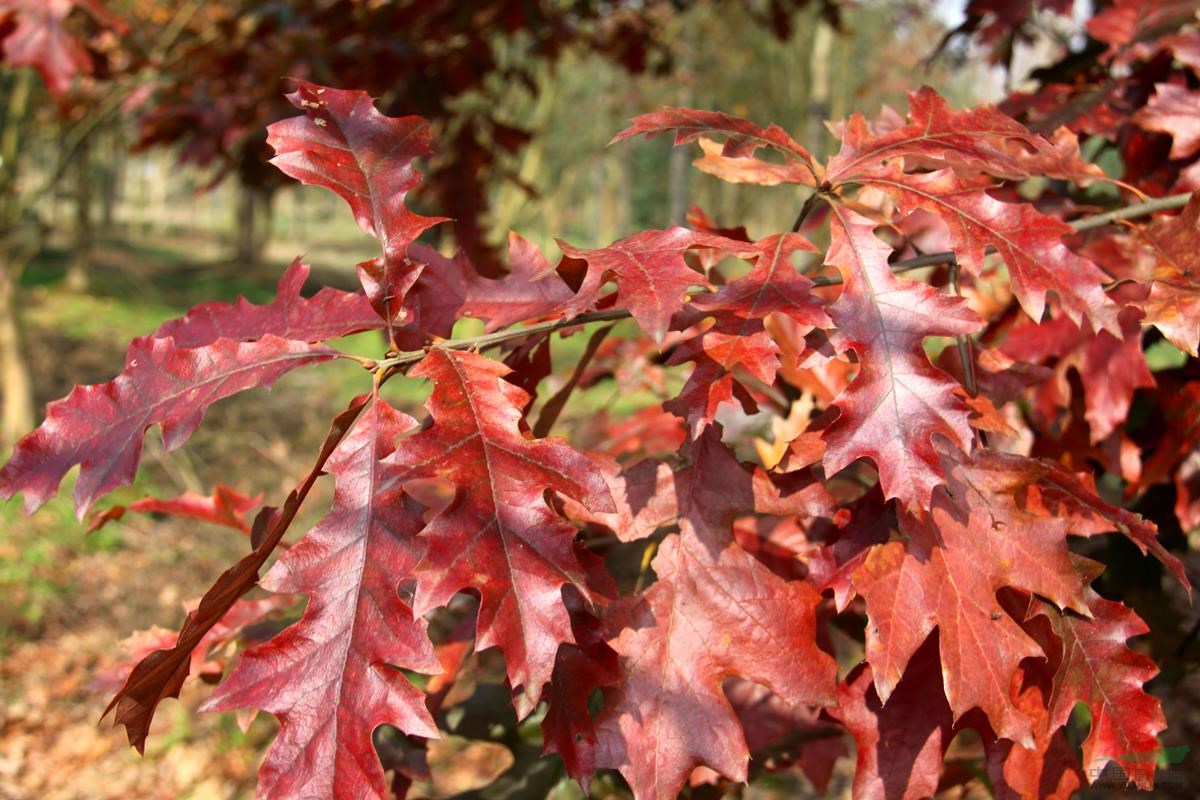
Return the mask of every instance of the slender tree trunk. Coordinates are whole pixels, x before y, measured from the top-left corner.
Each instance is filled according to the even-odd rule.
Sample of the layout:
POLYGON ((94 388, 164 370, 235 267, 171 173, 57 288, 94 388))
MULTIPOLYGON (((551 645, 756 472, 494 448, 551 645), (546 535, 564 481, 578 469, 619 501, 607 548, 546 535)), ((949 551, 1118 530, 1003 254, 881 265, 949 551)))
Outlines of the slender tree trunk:
POLYGON ((93 144, 90 135, 82 140, 76 150, 74 167, 75 189, 75 220, 71 253, 65 283, 68 290, 82 293, 88 289, 91 264, 94 255, 95 229, 92 212, 94 193, 93 189, 92 160, 93 144))
POLYGON ((5 450, 33 428, 35 414, 34 391, 32 377, 25 350, 21 311, 19 282, 25 259, 21 252, 6 252, 0 255, 0 384, 3 388, 3 415, 0 421, 0 442, 5 450))
POLYGON ((17 196, 17 163, 33 85, 30 70, 21 70, 10 89, 3 130, 0 134, 0 400, 3 404, 0 420, 0 443, 5 449, 32 428, 34 423, 34 399, 32 378, 24 347, 21 321, 20 276, 25 264, 36 250, 36 232, 32 243, 21 240, 23 231, 36 231, 36 226, 21 225, 17 196))
POLYGON ((101 158, 94 159, 93 169, 98 181, 99 191, 100 220, 102 230, 110 232, 115 231, 116 221, 116 209, 121 197, 125 166, 125 155, 122 149, 122 130, 118 124, 111 124, 102 140, 103 145, 101 158))
POLYGON ((244 185, 238 185, 235 226, 235 260, 240 264, 249 267, 262 265, 270 231, 273 202, 273 193, 268 190, 244 185))
POLYGON ((834 33, 832 27, 823 19, 818 21, 811 53, 811 90, 809 100, 808 140, 805 144, 813 155, 819 160, 824 158, 828 150, 828 136, 823 123, 831 116, 831 86, 830 61, 834 33))

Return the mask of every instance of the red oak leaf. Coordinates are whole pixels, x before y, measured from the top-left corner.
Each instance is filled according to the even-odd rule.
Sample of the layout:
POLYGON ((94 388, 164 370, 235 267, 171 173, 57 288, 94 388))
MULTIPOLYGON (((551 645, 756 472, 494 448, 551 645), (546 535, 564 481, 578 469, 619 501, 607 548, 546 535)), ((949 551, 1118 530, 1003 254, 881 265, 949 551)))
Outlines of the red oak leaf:
POLYGON ((944 98, 927 86, 909 95, 910 122, 902 126, 886 125, 882 131, 873 131, 861 114, 854 114, 843 127, 841 151, 829 161, 827 179, 832 183, 856 181, 861 177, 899 168, 901 159, 912 166, 949 166, 973 172, 985 172, 1002 177, 1028 177, 1039 172, 1047 163, 1070 162, 1070 149, 1075 139, 1056 142, 1034 133, 990 105, 968 110, 952 110, 944 98))
POLYGON ((1114 432, 1126 420, 1136 389, 1156 386, 1141 347, 1142 333, 1138 309, 1125 308, 1120 315, 1123 338, 1118 339, 1105 330, 1095 334, 1083 331, 1066 317, 1016 326, 998 347, 1003 353, 1015 359, 1033 364, 1050 363, 1055 372, 1035 389, 1036 408, 1046 421, 1053 422, 1058 410, 1071 408, 1070 371, 1076 371, 1083 383, 1086 420, 1090 426, 1092 444, 1099 442, 1114 432))
POLYGON ((1193 195, 1184 210, 1176 216, 1157 219, 1140 233, 1154 255, 1151 289, 1147 297, 1136 304, 1146 313, 1146 321, 1156 326, 1172 344, 1196 358, 1200 344, 1200 195, 1193 195))
POLYGON ((670 229, 643 231, 605 247, 593 249, 577 249, 559 239, 558 244, 566 256, 586 260, 588 269, 579 291, 562 309, 566 316, 579 315, 595 305, 609 273, 615 274, 618 285, 614 307, 628 309, 642 328, 659 342, 665 337, 672 315, 684 307, 690 287, 707 283, 704 277, 685 263, 684 252, 695 247, 721 248, 733 252, 740 252, 747 245, 719 236, 676 227, 670 229))
POLYGON ((591 512, 571 500, 566 502, 566 510, 572 518, 604 525, 614 532, 621 541, 630 542, 649 537, 658 529, 674 522, 679 512, 675 492, 675 472, 668 463, 646 458, 624 469, 612 456, 603 455, 595 458, 608 485, 616 508, 616 512, 591 512))
POLYGON ((562 759, 568 774, 586 789, 591 775, 595 772, 596 736, 595 725, 589 710, 590 693, 594 690, 612 686, 619 680, 617 655, 606 642, 602 625, 594 617, 581 613, 574 613, 572 619, 576 644, 563 644, 558 650, 552 680, 547 691, 548 709, 542 724, 545 754, 557 753, 562 759))
POLYGON ((755 488, 756 478, 737 462, 720 441, 720 433, 712 427, 694 446, 692 467, 677 479, 681 533, 664 541, 652 565, 659 581, 642 598, 624 609, 620 634, 610 642, 619 655, 621 681, 608 698, 598 723, 598 766, 620 769, 638 798, 674 797, 694 767, 703 764, 732 779, 745 781, 749 754, 741 726, 721 687, 726 678, 735 675, 765 686, 789 704, 828 705, 833 699, 835 665, 816 645, 816 607, 821 598, 807 582, 785 582, 733 542, 732 523, 735 515, 757 509, 770 512, 778 500, 755 488))
POLYGON ((571 583, 588 599, 588 582, 572 545, 575 529, 561 521, 543 498, 548 488, 595 511, 615 511, 603 475, 588 458, 557 439, 527 439, 520 428, 521 412, 528 395, 501 378, 510 371, 502 364, 479 355, 434 348, 409 374, 433 381, 434 391, 428 402, 433 425, 406 440, 389 460, 405 470, 405 480, 437 478, 450 481, 456 488, 456 497, 422 532, 428 550, 414 573, 417 583, 414 604, 419 615, 447 603, 456 592, 470 587, 480 593, 477 648, 499 647, 503 651, 518 713, 524 717, 534 708, 550 675, 559 644, 574 641, 561 589, 571 583))
POLYGON ((1127 510, 1110 504, 1099 497, 1092 476, 1075 474, 1056 462, 1042 461, 1038 465, 1042 473, 1038 480, 1040 490, 1037 501, 1042 514, 1052 517, 1070 517, 1077 526, 1077 534, 1089 536, 1116 530, 1136 545, 1143 554, 1153 554, 1190 592, 1190 585, 1183 564, 1163 547, 1158 538, 1158 531, 1154 524, 1127 510))
POLYGON ((1121 49, 1135 43, 1151 32, 1194 19, 1197 9, 1195 0, 1116 0, 1086 22, 1086 30, 1093 38, 1110 45, 1109 55, 1115 54, 1121 49))
POLYGON ((1106 296, 1102 285, 1109 279, 1094 263, 1070 250, 1061 240, 1073 231, 1065 222, 1041 213, 1026 203, 1003 203, 987 193, 991 180, 958 178, 951 169, 911 175, 894 170, 862 178, 862 183, 885 190, 897 200, 904 214, 920 207, 939 217, 948 227, 958 261, 976 275, 982 272, 987 248, 994 248, 1009 269, 1013 289, 1026 314, 1033 320, 1041 320, 1045 308, 1047 292, 1054 291, 1069 318, 1080 324, 1086 318, 1095 330, 1104 329, 1120 336, 1119 307, 1106 296))
POLYGON ((1154 95, 1134 117, 1134 121, 1144 129, 1170 135, 1173 141, 1169 157, 1176 159, 1187 158, 1200 150, 1200 93, 1175 84, 1158 84, 1154 95))
POLYGON ((934 795, 938 785, 943 757, 952 737, 953 716, 946 703, 938 660, 938 640, 934 635, 911 657, 909 669, 885 703, 878 697, 870 665, 861 665, 855 668, 838 688, 838 706, 826 712, 849 730, 856 742, 857 764, 854 775, 853 796, 858 800, 916 800, 934 795))
POLYGON ((360 265, 359 274, 373 307, 390 323, 420 271, 420 266, 406 257, 410 244, 426 229, 444 220, 417 214, 405 205, 406 195, 418 185, 421 177, 413 166, 413 159, 431 154, 429 124, 418 116, 388 118, 378 112, 371 97, 363 91, 340 90, 295 80, 296 89, 287 98, 306 115, 278 121, 268 127, 268 142, 277 153, 270 161, 284 173, 308 185, 325 186, 347 201, 361 230, 381 240, 383 257, 360 265))
MULTIPOLYGON (((777 125, 771 125, 765 129, 745 120, 722 113, 675 107, 664 107, 661 111, 635 117, 628 128, 616 135, 610 144, 642 135, 651 137, 666 133, 675 133, 674 146, 695 142, 702 137, 715 137, 724 139, 725 143, 716 159, 729 162, 731 170, 746 169, 752 165, 760 169, 766 168, 781 179, 814 186, 820 169, 814 162, 810 153, 777 125), (754 158, 754 152, 763 147, 772 148, 787 158, 784 165, 777 165, 754 158)), ((718 168, 714 168, 713 173, 723 177, 718 168)))
POLYGON ((1029 685, 1021 689, 1014 702, 1034 723, 1034 747, 1028 748, 1006 739, 984 739, 987 758, 986 766, 996 800, 1067 800, 1084 785, 1086 781, 1074 748, 1065 735, 1065 730, 1052 721, 1046 706, 1045 693, 1039 685, 1029 685))
POLYGON ((946 295, 929 286, 893 276, 887 261, 890 249, 873 234, 874 224, 850 210, 834 209, 831 220, 831 246, 825 262, 841 270, 845 289, 828 311, 837 328, 832 340, 841 350, 854 349, 861 366, 858 376, 834 401, 841 414, 825 431, 825 466, 830 475, 863 456, 872 459, 880 471, 880 479, 886 496, 926 505, 935 486, 942 481, 940 461, 933 442, 934 433, 943 436, 965 451, 971 448, 970 410, 957 394, 958 383, 930 364, 922 345, 927 336, 952 336, 972 333, 982 324, 962 299, 946 295))
POLYGON ((818 793, 826 793, 838 759, 849 755, 847 744, 839 727, 818 717, 822 712, 815 707, 791 705, 765 688, 742 679, 734 678, 727 682, 724 691, 737 715, 753 758, 770 755, 771 761, 762 765, 767 771, 777 771, 797 762, 818 793), (769 748, 774 752, 764 753, 769 748))
POLYGON ((306 342, 323 341, 367 330, 382 328, 383 324, 363 294, 324 287, 311 298, 302 297, 301 292, 311 269, 296 258, 280 278, 276 295, 270 302, 258 306, 241 297, 234 303, 205 303, 193 308, 184 317, 164 323, 154 334, 155 338, 172 338, 178 347, 192 348, 211 344, 221 338, 243 341, 250 341, 269 335, 306 342))
POLYGON ((154 424, 161 424, 164 447, 169 451, 179 447, 199 425, 207 408, 216 401, 253 387, 268 386, 291 369, 332 359, 337 353, 326 346, 267 336, 255 342, 236 342, 224 338, 204 347, 181 349, 170 339, 143 338, 135 341, 127 356, 127 366, 117 378, 105 384, 77 387, 65 398, 49 404, 45 422, 16 445, 11 459, 0 472, 0 499, 23 491, 27 512, 32 512, 55 494, 64 474, 76 464, 82 466, 73 493, 78 518, 82 520, 96 499, 115 488, 133 481, 140 458, 144 431, 154 424))
POLYGON ((1053 685, 1047 699, 1050 722, 1056 728, 1065 725, 1077 703, 1087 704, 1092 716, 1091 730, 1083 745, 1084 774, 1096 775, 1110 759, 1119 763, 1131 776, 1153 770, 1153 762, 1146 757, 1159 749, 1158 734, 1167 727, 1159 700, 1146 692, 1143 685, 1159 672, 1151 659, 1127 647, 1127 639, 1149 632, 1144 622, 1131 610, 1120 603, 1103 599, 1090 590, 1085 591, 1089 618, 1061 612, 1035 597, 1029 611, 1030 618, 1043 617, 1047 626, 1030 625, 1031 634, 1038 638, 1054 669, 1053 685))
POLYGON ((303 618, 264 645, 244 653, 235 669, 205 704, 205 710, 261 708, 278 716, 282 727, 259 772, 259 793, 275 798, 389 798, 383 769, 375 758, 371 735, 377 726, 389 723, 412 735, 437 738, 437 728, 425 706, 425 695, 405 678, 398 668, 430 673, 441 671, 423 622, 400 598, 396 588, 421 557, 417 535, 423 524, 423 506, 403 493, 403 470, 387 459, 400 436, 416 424, 377 398, 329 457, 326 468, 336 477, 332 511, 296 545, 288 549, 262 581, 265 588, 278 593, 307 593, 308 601, 303 618))
POLYGON ((115 709, 115 722, 125 726, 130 744, 143 753, 153 716, 162 700, 177 696, 188 676, 195 651, 258 581, 259 571, 276 548, 330 457, 367 402, 368 396, 355 397, 344 412, 335 417, 315 463, 303 480, 289 494, 281 508, 263 508, 255 519, 251 534, 254 550, 225 571, 205 593, 196 607, 188 613, 174 642, 170 647, 156 650, 137 663, 105 711, 105 715, 115 709))
POLYGON ((779 347, 765 330, 761 321, 726 317, 710 329, 703 331, 674 350, 667 363, 675 366, 692 360, 696 365, 679 395, 663 405, 666 409, 677 414, 687 422, 693 437, 713 422, 719 407, 737 397, 751 410, 756 406, 741 379, 735 381, 734 368, 767 386, 773 385, 778 365, 779 347))
POLYGON ((233 528, 248 533, 251 526, 246 522, 245 514, 261 504, 261 495, 253 498, 242 494, 229 487, 218 484, 210 496, 203 496, 191 491, 170 499, 146 498, 126 505, 118 505, 94 515, 88 529, 89 533, 98 529, 110 521, 122 518, 127 511, 165 515, 198 520, 233 528))
POLYGON ((828 327, 830 323, 823 309, 823 300, 811 293, 813 282, 797 271, 792 259, 796 252, 819 252, 806 238, 796 233, 785 233, 767 237, 747 247, 741 256, 754 259, 754 268, 747 274, 720 287, 714 293, 696 296, 691 305, 703 312, 725 312, 746 319, 761 319, 770 313, 782 312, 800 323, 816 327, 828 327))
POLYGON ((1026 488, 1044 474, 1037 462, 1019 457, 981 452, 973 462, 953 465, 945 488, 935 493, 929 513, 900 514, 901 540, 871 547, 854 567, 850 579, 856 592, 866 599, 868 617, 866 650, 877 692, 885 704, 908 666, 909 660, 937 626, 939 632, 946 694, 956 720, 975 706, 984 711, 997 735, 1032 746, 1033 722, 1013 703, 1010 692, 1022 658, 1042 658, 1042 650, 1000 606, 995 593, 1008 586, 1044 596, 1057 605, 1086 613, 1085 578, 1077 573, 1066 544, 1067 534, 1088 535, 1094 531, 1091 517, 1051 516, 1030 508, 1039 490, 1026 488))
POLYGON ((481 277, 461 251, 451 260, 428 248, 414 244, 411 255, 432 269, 424 269, 405 301, 403 321, 423 334, 448 337, 455 321, 465 316, 486 321, 485 331, 490 332, 517 323, 549 316, 572 298, 573 293, 535 245, 514 232, 510 232, 508 248, 509 273, 498 280, 481 277))

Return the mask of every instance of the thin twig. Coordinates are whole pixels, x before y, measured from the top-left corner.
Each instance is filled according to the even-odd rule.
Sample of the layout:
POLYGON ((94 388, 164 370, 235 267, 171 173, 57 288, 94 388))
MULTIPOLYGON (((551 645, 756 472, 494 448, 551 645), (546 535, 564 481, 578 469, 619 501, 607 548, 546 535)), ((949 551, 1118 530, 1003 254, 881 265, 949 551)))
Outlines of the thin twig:
MULTIPOLYGON (((977 389, 972 350, 970 339, 965 335, 960 335, 955 338, 961 366, 963 371, 964 385, 968 392, 973 397, 977 395, 977 389)), ((956 296, 960 296, 959 275, 959 264, 956 260, 950 263, 949 276, 949 282, 951 290, 956 296)))
POLYGON ((814 191, 805 201, 800 210, 791 228, 791 232, 795 233, 799 231, 807 217, 815 206, 821 195, 819 191, 814 191))
MULTIPOLYGON (((576 327, 593 322, 620 320, 632 316, 626 309, 612 309, 587 313, 567 320, 552 320, 523 327, 511 328, 478 336, 436 342, 431 347, 452 350, 484 349, 515 339, 543 332, 555 332, 562 329, 576 327)), ((1191 197, 1190 192, 1142 202, 1070 223, 1071 227, 1078 231, 1093 229, 1117 221, 1145 216, 1161 211, 1184 207, 1191 197)), ((923 255, 890 264, 894 274, 931 266, 955 263, 956 257, 953 251, 923 255)), ((393 356, 376 362, 376 369, 390 372, 401 366, 419 361, 427 355, 428 349, 400 352, 393 356)), ((841 285, 841 276, 819 276, 813 279, 814 286, 826 286, 841 285)))
MULTIPOLYGON (((615 309, 588 313, 566 320, 556 320, 543 322, 519 328, 513 328, 473 337, 445 340, 433 344, 431 348, 454 350, 484 349, 515 339, 543 332, 553 332, 570 327, 576 327, 593 322, 610 321, 628 318, 632 315, 626 310, 615 309)), ((412 351, 403 351, 389 358, 378 361, 375 368, 382 370, 390 369, 419 361, 427 355, 427 349, 412 351)))

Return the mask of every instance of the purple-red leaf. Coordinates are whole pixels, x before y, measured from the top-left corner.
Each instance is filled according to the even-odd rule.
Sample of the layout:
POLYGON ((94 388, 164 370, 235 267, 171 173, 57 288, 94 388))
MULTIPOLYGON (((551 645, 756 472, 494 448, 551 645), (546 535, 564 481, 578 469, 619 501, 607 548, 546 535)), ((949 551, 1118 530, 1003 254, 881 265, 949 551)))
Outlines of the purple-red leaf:
POLYGON ((276 296, 266 304, 256 305, 241 297, 234 303, 207 303, 194 307, 184 317, 164 323, 154 334, 155 338, 172 338, 178 347, 193 348, 211 344, 221 338, 243 341, 252 341, 269 335, 306 342, 323 341, 367 330, 382 328, 383 323, 362 293, 324 287, 309 299, 300 294, 311 270, 297 258, 289 266, 279 280, 276 296))
POLYGON ((296 89, 287 98, 306 115, 283 120, 268 126, 268 143, 276 150, 272 163, 288 175, 308 185, 324 186, 338 194, 349 204, 360 229, 381 240, 383 257, 359 267, 370 302, 385 319, 391 320, 421 268, 406 257, 409 245, 425 230, 445 219, 419 215, 406 206, 407 195, 422 179, 413 165, 414 159, 431 154, 429 123, 417 116, 390 118, 380 114, 367 92, 329 88, 295 80, 296 89))
POLYGON ((433 381, 434 391, 428 402, 432 423, 429 428, 404 440, 388 461, 405 470, 405 479, 447 479, 455 488, 455 499, 429 523, 421 535, 428 547, 415 572, 417 587, 414 602, 418 615, 447 603, 456 592, 472 588, 480 593, 477 648, 499 647, 504 654, 518 712, 523 717, 534 708, 550 675, 559 644, 574 641, 561 589, 571 583, 587 598, 590 594, 588 579, 573 547, 575 529, 563 522, 544 500, 547 488, 597 511, 614 511, 608 488, 598 468, 588 458, 558 439, 527 439, 519 425, 527 394, 502 378, 510 371, 502 364, 479 355, 435 348, 408 374, 433 381))
POLYGON ((50 404, 44 424, 17 443, 12 458, 0 472, 0 499, 24 492, 26 510, 31 513, 54 495, 65 473, 75 465, 82 466, 73 493, 78 518, 82 520, 97 498, 133 480, 140 458, 145 430, 155 424, 161 424, 163 444, 168 451, 179 447, 199 425, 207 407, 221 399, 254 387, 269 386, 289 370, 335 358, 337 352, 325 346, 267 336, 253 343, 222 339, 202 347, 181 350, 171 339, 147 338, 136 340, 129 350, 126 367, 118 377, 105 384, 76 387, 67 397, 50 404))
POLYGON ((389 798, 383 769, 375 758, 372 734, 377 725, 392 724, 408 734, 437 738, 437 729, 425 706, 425 696, 402 675, 401 668, 427 673, 441 671, 424 623, 398 596, 398 585, 420 558, 421 550, 416 535, 421 528, 423 506, 403 493, 400 469, 386 458, 394 451, 398 437, 416 424, 377 398, 329 458, 327 470, 335 476, 335 493, 331 513, 283 555, 263 580, 264 587, 278 593, 306 593, 309 600, 302 619, 262 646, 243 654, 236 668, 206 704, 207 711, 259 707, 278 716, 282 727, 259 772, 259 794, 276 798, 389 798))

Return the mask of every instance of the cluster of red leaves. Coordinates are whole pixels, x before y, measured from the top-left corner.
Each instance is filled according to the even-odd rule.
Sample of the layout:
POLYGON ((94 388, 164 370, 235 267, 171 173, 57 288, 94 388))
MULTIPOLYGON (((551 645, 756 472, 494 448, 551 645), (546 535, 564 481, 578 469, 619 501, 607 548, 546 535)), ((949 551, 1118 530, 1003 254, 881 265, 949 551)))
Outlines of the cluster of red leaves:
MULTIPOLYGON (((158 423, 167 450, 180 446, 216 400, 343 355, 323 341, 359 331, 385 330, 390 352, 376 359, 357 357, 374 375, 373 388, 337 417, 313 467, 279 508, 263 507, 249 527, 251 552, 217 580, 174 635, 134 666, 110 706, 141 749, 156 707, 260 609, 244 600, 320 474, 333 475, 334 501, 326 517, 280 556, 260 583, 273 594, 308 596, 303 616, 269 641, 246 650, 207 707, 267 709, 282 726, 260 772, 263 797, 382 797, 405 785, 402 766, 390 788, 372 739, 379 725, 395 725, 416 746, 446 728, 442 705, 463 661, 464 639, 502 654, 513 711, 523 720, 545 702, 544 745, 584 785, 597 770, 619 770, 637 798, 674 797, 689 781, 746 780, 753 769, 799 765, 817 784, 827 781, 845 729, 857 742, 856 796, 921 797, 938 787, 943 754, 958 730, 979 732, 993 789, 1004 795, 1065 797, 1111 761, 1142 771, 1166 720, 1144 686, 1157 669, 1125 643, 1147 629, 1131 610, 1090 588, 1103 566, 1072 553, 1069 540, 1118 531, 1187 583, 1181 563, 1160 545, 1154 525, 1103 497, 1083 467, 1094 455, 1123 451, 1122 411, 1153 378, 1144 366, 1142 320, 1194 352, 1199 321, 1186 303, 1200 202, 1136 230, 1154 244, 1120 266, 1105 228, 1083 247, 1067 221, 1002 188, 1022 178, 1100 179, 1068 131, 1047 139, 990 106, 959 112, 928 88, 912 94, 907 118, 889 110, 873 122, 856 115, 840 127, 841 151, 822 164, 783 131, 716 114, 675 108, 637 118, 618 138, 666 133, 703 144, 702 170, 731 181, 808 186, 820 208, 831 239, 824 249, 798 231, 753 238, 695 215, 696 229, 648 230, 591 250, 564 243, 558 265, 514 234, 506 276, 482 278, 462 253, 450 259, 413 242, 439 219, 417 216, 403 202, 421 179, 412 162, 430 151, 425 121, 380 115, 367 95, 299 82, 289 100, 304 113, 270 127, 276 165, 292 177, 340 193, 382 252, 358 268, 363 291, 300 295, 307 268, 294 263, 271 304, 207 304, 132 344, 120 376, 57 401, 0 472, 0 498, 21 492, 32 512, 76 465, 75 506, 82 517, 102 495, 134 479, 144 432, 158 423), (579 424, 574 443, 547 436, 572 389, 616 374, 643 362, 642 382, 675 365, 693 365, 678 395, 616 424, 602 416, 579 424), (738 461, 716 417, 796 402, 807 411, 777 426, 772 457, 756 468, 738 461), (550 370, 550 337, 630 316, 645 337, 593 339, 563 391, 534 403, 550 370), (433 385, 422 424, 387 404, 378 387, 398 374, 433 385), (431 614, 467 591, 479 605, 448 639, 433 630, 431 614), (950 251, 925 282, 900 275, 897 260, 931 246, 950 251), (463 317, 485 320, 490 331, 535 322, 463 344, 444 339, 463 317), (1093 720, 1080 757, 1064 735, 1069 716, 1081 702, 1093 720), (647 559, 634 579, 596 555, 625 549, 647 559), (864 621, 861 651, 829 631, 853 617, 864 621), (1041 426, 1086 427, 1090 434, 1042 444, 1041 426), (1085 395, 1078 403, 1065 373, 1079 372, 1085 395), (503 363, 469 347, 502 346, 503 363), (931 362, 936 341, 957 341, 931 362), (838 661, 857 665, 839 681, 838 661)), ((238 526, 256 502, 223 492, 179 502, 177 511, 238 526)), ((1172 412, 1189 423, 1178 453, 1196 486, 1195 385, 1172 412)), ((1166 457, 1141 482, 1168 478, 1177 463, 1166 457)))
POLYGON ((125 26, 111 15, 98 0, 0 0, 0 52, 3 61, 14 66, 30 66, 38 70, 46 87, 58 98, 67 92, 76 76, 91 74, 95 66, 93 55, 78 31, 73 30, 67 19, 77 7, 83 9, 97 23, 120 30, 125 26))

